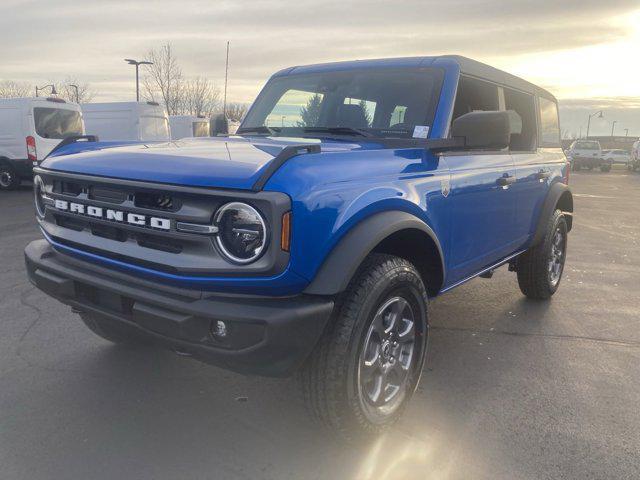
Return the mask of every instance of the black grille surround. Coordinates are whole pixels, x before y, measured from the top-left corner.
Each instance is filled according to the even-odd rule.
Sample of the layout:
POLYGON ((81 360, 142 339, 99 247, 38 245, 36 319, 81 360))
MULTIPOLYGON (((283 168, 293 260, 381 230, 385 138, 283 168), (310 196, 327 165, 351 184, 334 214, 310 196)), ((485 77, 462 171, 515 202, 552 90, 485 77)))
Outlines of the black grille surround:
POLYGON ((39 224, 46 234, 58 243, 83 251, 138 266, 179 275, 198 276, 274 276, 284 271, 289 261, 289 253, 281 250, 279 242, 283 214, 291 209, 290 199, 286 194, 275 192, 234 190, 181 186, 83 175, 36 168, 33 172, 41 177, 52 200, 58 200, 134 214, 165 219, 171 223, 168 230, 147 226, 140 226, 56 209, 54 205, 47 205, 44 218, 38 218, 39 224), (178 231, 175 226, 177 222, 211 225, 215 213, 220 206, 233 201, 245 202, 258 210, 265 220, 268 232, 267 247, 259 259, 249 265, 236 265, 231 263, 219 252, 212 235, 178 231))

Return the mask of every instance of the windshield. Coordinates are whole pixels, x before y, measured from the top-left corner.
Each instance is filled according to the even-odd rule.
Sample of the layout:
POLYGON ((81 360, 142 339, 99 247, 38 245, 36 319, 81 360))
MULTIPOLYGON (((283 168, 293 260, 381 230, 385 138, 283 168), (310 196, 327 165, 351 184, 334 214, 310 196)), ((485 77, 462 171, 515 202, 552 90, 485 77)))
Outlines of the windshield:
POLYGON ((169 128, 167 119, 165 117, 147 116, 142 116, 139 123, 140 129, 140 140, 145 141, 164 141, 169 140, 169 128))
POLYGON ((598 142, 592 141, 588 141, 586 142, 578 142, 575 144, 574 149, 591 150, 599 150, 600 146, 598 142))
POLYGON ((57 108, 41 107, 36 107, 34 110, 34 119, 36 134, 43 138, 52 139, 64 139, 72 136, 83 135, 83 128, 82 119, 80 113, 76 111, 57 108))
POLYGON ((209 123, 207 122, 193 122, 193 137, 205 137, 209 136, 209 123))
POLYGON ((349 70, 287 76, 275 78, 267 84, 247 116, 238 133, 252 133, 261 131, 274 135, 321 136, 322 131, 333 134, 384 137, 413 137, 426 138, 432 122, 443 76, 441 69, 423 68, 419 69, 383 70, 349 70))

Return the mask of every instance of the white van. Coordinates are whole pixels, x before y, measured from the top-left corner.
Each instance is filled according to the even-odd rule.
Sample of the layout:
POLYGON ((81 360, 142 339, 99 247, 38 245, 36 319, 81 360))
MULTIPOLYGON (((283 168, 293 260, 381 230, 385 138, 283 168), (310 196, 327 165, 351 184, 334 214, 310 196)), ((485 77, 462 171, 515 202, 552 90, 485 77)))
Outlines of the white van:
POLYGON ((206 118, 190 115, 173 115, 169 117, 171 137, 172 140, 177 140, 188 137, 209 137, 209 120, 206 118))
POLYGON ((68 137, 84 135, 84 128, 80 106, 55 97, 24 98, 0 99, 0 190, 8 190, 17 187, 23 179, 32 179, 32 167, 45 158, 55 146, 68 137))
POLYGON ((100 141, 140 141, 145 142, 170 141, 169 127, 167 114, 159 104, 154 102, 110 102, 108 103, 87 103, 81 105, 86 131, 88 135, 96 135, 100 141))

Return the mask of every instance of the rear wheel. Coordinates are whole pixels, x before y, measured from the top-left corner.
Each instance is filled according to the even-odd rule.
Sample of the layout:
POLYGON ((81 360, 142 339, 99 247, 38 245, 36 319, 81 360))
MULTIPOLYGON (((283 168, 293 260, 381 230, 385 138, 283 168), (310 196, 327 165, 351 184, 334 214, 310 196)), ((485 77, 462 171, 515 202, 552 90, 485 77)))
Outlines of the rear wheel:
POLYGON ((427 316, 427 294, 421 278, 414 266, 406 260, 389 255, 373 254, 364 263, 352 281, 336 311, 336 315, 300 374, 304 398, 311 411, 320 421, 348 439, 377 434, 392 425, 399 417, 416 389, 426 356, 428 327, 427 316))
POLYGON ((12 190, 16 188, 20 184, 20 180, 13 169, 8 165, 4 164, 0 164, 0 190, 12 190))
POLYGON ((563 213, 557 209, 549 219, 545 236, 541 242, 528 250, 518 257, 517 266, 517 274, 519 286, 523 294, 532 299, 548 299, 557 291, 563 273, 566 255, 568 227, 563 213))
POLYGON ((611 165, 602 165, 600 168, 601 172, 609 172, 611 169, 612 168, 611 165))

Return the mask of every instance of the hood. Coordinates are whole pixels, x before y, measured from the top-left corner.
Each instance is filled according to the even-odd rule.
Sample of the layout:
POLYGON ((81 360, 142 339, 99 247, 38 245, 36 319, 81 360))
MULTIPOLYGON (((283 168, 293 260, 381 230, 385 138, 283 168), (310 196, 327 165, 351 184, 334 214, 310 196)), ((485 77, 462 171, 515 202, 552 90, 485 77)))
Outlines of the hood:
POLYGON ((40 165, 47 169, 88 175, 191 186, 239 189, 251 189, 272 160, 288 145, 320 143, 324 151, 346 151, 381 147, 347 142, 322 142, 316 139, 303 138, 225 137, 216 137, 184 140, 178 142, 113 146, 113 144, 91 143, 78 143, 60 149, 40 165))

